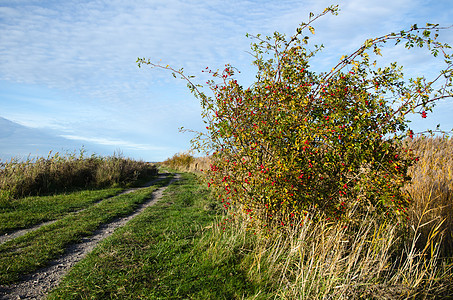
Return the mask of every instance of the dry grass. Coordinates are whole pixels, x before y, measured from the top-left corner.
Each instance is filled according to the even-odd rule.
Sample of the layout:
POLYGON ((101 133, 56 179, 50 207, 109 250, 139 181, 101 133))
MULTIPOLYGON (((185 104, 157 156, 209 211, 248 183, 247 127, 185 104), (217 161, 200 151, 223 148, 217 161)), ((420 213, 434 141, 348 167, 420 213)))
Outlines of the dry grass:
POLYGON ((186 152, 182 152, 174 155, 170 158, 166 159, 162 164, 163 166, 183 172, 200 172, 209 168, 211 161, 210 157, 193 157, 190 153, 186 152))
POLYGON ((200 244, 205 246, 201 250, 207 259, 218 262, 227 261, 240 253, 242 268, 248 273, 248 279, 255 284, 264 287, 257 299, 268 299, 372 299, 443 299, 452 293, 452 270, 439 255, 439 248, 435 247, 440 238, 435 233, 430 235, 433 247, 426 247, 422 250, 417 249, 417 233, 420 228, 409 238, 401 235, 402 229, 400 225, 378 222, 369 216, 365 216, 357 229, 352 232, 342 224, 334 224, 323 221, 315 222, 308 220, 289 229, 285 233, 277 231, 249 231, 247 225, 247 220, 237 216, 241 213, 236 211, 236 218, 229 217, 220 221, 212 229, 212 235, 205 235, 205 240, 200 244))
POLYGON ((73 153, 67 153, 65 156, 58 153, 53 154, 50 152, 47 158, 41 157, 35 159, 29 158, 25 161, 21 161, 17 159, 12 159, 8 162, 0 163, 0 201, 7 201, 12 198, 51 193, 79 188, 117 186, 129 183, 146 176, 157 174, 157 168, 147 163, 124 158, 119 154, 107 157, 103 157, 95 156, 85 157, 83 150, 79 154, 73 153))
POLYGON ((407 147, 413 150, 415 155, 419 157, 419 162, 410 169, 410 174, 412 178, 412 184, 406 188, 413 198, 413 204, 410 209, 410 227, 420 226, 420 237, 417 243, 418 248, 423 247, 428 240, 428 236, 435 228, 439 222, 443 222, 439 229, 439 234, 443 234, 443 240, 441 254, 446 255, 453 252, 453 139, 444 137, 428 138, 419 138, 407 141, 407 147))

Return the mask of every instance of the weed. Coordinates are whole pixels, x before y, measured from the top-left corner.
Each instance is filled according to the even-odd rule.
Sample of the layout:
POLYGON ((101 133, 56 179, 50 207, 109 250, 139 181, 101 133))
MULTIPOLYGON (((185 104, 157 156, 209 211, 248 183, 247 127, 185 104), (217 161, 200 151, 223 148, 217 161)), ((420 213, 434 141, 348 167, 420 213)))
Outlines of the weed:
POLYGON ((140 161, 136 161, 124 158, 119 154, 107 157, 101 157, 97 156, 85 157, 83 149, 78 156, 76 153, 69 153, 62 155, 58 152, 53 155, 51 151, 47 158, 41 157, 35 159, 29 158, 25 161, 20 161, 17 159, 12 159, 8 162, 0 164, 0 204, 7 204, 9 200, 32 195, 39 195, 64 191, 73 190, 79 188, 118 186, 129 184, 137 180, 157 174, 157 168, 153 165, 140 161))

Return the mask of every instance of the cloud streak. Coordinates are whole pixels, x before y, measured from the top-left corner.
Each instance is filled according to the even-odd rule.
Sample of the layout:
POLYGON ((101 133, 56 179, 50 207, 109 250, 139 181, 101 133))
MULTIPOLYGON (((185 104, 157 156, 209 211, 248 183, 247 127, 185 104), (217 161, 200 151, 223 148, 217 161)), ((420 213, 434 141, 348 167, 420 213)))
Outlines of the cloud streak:
MULTIPOLYGON (((101 1, 27 1, 18 1, 3 1, 0 7, 0 102, 2 108, 0 115, 34 127, 46 127, 50 124, 63 135, 93 139, 100 143, 99 136, 105 136, 107 140, 122 146, 133 134, 135 145, 146 145, 142 140, 156 140, 173 148, 186 147, 190 137, 178 134, 178 127, 203 128, 198 104, 187 91, 184 82, 173 79, 169 73, 156 70, 139 69, 135 62, 138 57, 146 57, 178 68, 183 66, 187 73, 196 75, 207 66, 220 69, 227 62, 242 70, 242 82, 251 83, 254 78, 251 56, 247 53, 251 41, 245 38, 245 33, 271 34, 276 31, 292 34, 299 23, 306 20, 310 11, 321 12, 331 1, 303 1, 289 0, 277 1, 239 0, 229 1, 215 0, 207 1, 159 0, 101 1), (23 90, 30 90, 25 98, 23 90)), ((315 68, 321 70, 332 66, 334 60, 358 46, 367 38, 406 28, 415 23, 430 21, 441 23, 449 22, 453 10, 448 0, 433 1, 405 0, 363 1, 352 0, 342 2, 340 15, 336 17, 327 16, 315 25, 317 33, 312 42, 325 44, 326 48, 316 62, 315 68)), ((446 33, 447 42, 453 42, 453 34, 446 33)), ((408 63, 417 60, 415 55, 408 63)), ((402 54, 393 51, 392 55, 402 54)))
POLYGON ((106 138, 98 137, 85 137, 73 135, 62 135, 61 137, 72 140, 82 141, 97 144, 116 147, 127 150, 153 151, 159 151, 168 149, 167 147, 163 147, 155 146, 144 144, 138 144, 131 142, 123 140, 114 140, 106 138))

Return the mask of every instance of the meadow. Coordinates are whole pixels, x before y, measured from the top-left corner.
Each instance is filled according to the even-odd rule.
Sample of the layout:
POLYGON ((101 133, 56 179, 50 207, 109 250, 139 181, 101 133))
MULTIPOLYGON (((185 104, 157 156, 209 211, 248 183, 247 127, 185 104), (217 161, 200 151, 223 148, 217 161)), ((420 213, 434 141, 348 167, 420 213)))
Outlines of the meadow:
MULTIPOLYGON (((343 223, 306 220, 284 230, 251 230, 248 216, 238 207, 232 207, 228 215, 219 201, 213 199, 200 171, 209 163, 209 158, 195 158, 186 153, 175 155, 162 164, 160 168, 182 173, 182 179, 169 186, 161 200, 105 239, 81 261, 76 264, 49 295, 49 299, 328 299, 448 299, 453 297, 452 238, 453 142, 451 138, 430 137, 407 140, 406 145, 415 151, 419 161, 409 170, 413 182, 405 188, 412 198, 408 220, 404 222, 382 222, 369 215, 363 215, 358 226, 350 227, 343 223)), ((0 218, 15 210, 29 211, 30 221, 8 227, 5 231, 26 227, 48 219, 57 220, 50 225, 0 245, 0 284, 20 281, 23 275, 32 272, 63 252, 68 245, 78 242, 82 236, 89 236, 97 228, 119 215, 128 214, 158 186, 152 186, 130 194, 118 195, 123 186, 114 180, 109 185, 97 184, 75 191, 68 187, 60 187, 58 192, 30 196, 33 192, 28 192, 27 197, 11 196, 4 198, 0 218), (37 217, 27 204, 35 201, 37 207, 43 207, 44 217, 37 217), (61 195, 61 206, 56 205, 59 195, 61 195), (68 208, 64 203, 72 203, 68 208)))

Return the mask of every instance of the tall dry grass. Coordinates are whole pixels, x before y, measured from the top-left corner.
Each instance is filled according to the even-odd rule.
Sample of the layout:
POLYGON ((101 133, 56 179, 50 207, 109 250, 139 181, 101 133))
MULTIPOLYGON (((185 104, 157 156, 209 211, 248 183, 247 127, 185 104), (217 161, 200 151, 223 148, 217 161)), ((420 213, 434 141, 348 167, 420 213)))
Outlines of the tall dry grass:
POLYGON ((185 172, 200 172, 208 169, 211 162, 210 156, 204 157, 196 157, 192 156, 189 152, 181 152, 183 153, 178 153, 167 159, 161 163, 163 166, 180 171, 185 172))
POLYGON ((315 222, 309 219, 283 231, 250 231, 248 226, 249 219, 243 217, 239 211, 234 211, 235 217, 228 217, 219 221, 204 238, 195 251, 202 251, 204 258, 217 263, 240 260, 243 269, 253 283, 262 287, 261 292, 256 295, 256 299, 448 299, 453 293, 452 264, 441 257, 439 249, 440 236, 434 233, 429 236, 431 242, 421 250, 417 248, 419 226, 410 237, 404 235, 400 225, 379 222, 370 216, 363 216, 359 226, 353 231, 343 224, 333 224, 326 221, 315 222))
POLYGON ((131 159, 125 158, 120 154, 116 154, 106 157, 94 156, 86 157, 83 150, 78 153, 67 153, 64 155, 50 152, 47 157, 29 158, 24 161, 12 158, 9 162, 0 163, 0 199, 4 201, 14 198, 55 192, 80 188, 114 186, 123 185, 148 176, 157 174, 157 168, 153 165, 140 161, 135 161, 131 159))
POLYGON ((453 139, 446 137, 420 137, 418 138, 406 141, 406 146, 414 151, 414 154, 419 157, 419 161, 410 170, 410 174, 412 178, 412 184, 406 187, 413 200, 412 205, 409 210, 410 220, 410 226, 413 227, 420 225, 420 235, 417 245, 418 248, 423 247, 428 240, 429 235, 436 227, 439 222, 442 222, 438 229, 443 238, 441 254, 446 255, 453 252, 453 139))

